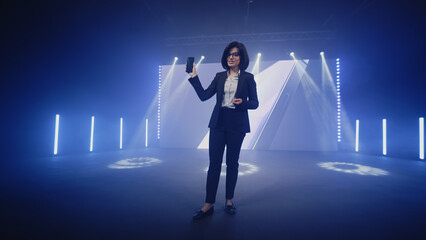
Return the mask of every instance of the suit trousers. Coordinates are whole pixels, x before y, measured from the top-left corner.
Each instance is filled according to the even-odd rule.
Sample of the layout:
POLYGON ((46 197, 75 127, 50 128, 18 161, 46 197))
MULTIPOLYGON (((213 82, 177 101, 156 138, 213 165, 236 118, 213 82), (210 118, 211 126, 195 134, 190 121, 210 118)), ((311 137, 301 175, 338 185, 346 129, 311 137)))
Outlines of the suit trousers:
POLYGON ((221 172, 223 157, 225 146, 227 150, 226 153, 226 199, 233 199, 238 175, 238 169, 239 165, 238 161, 241 148, 246 133, 219 129, 210 129, 209 144, 209 154, 210 162, 207 176, 206 193, 206 203, 215 203, 216 195, 221 172))

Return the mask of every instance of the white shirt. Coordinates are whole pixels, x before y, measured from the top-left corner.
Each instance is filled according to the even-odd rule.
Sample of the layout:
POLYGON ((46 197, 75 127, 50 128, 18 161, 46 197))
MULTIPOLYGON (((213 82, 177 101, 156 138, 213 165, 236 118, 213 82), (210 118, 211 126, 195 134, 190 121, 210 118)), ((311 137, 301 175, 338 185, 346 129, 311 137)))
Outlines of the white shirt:
POLYGON ((224 89, 224 94, 222 102, 222 107, 225 107, 235 109, 235 105, 232 102, 232 101, 235 97, 236 90, 238 85, 238 81, 240 73, 240 71, 239 70, 238 75, 234 76, 232 79, 228 76, 225 82, 224 89))

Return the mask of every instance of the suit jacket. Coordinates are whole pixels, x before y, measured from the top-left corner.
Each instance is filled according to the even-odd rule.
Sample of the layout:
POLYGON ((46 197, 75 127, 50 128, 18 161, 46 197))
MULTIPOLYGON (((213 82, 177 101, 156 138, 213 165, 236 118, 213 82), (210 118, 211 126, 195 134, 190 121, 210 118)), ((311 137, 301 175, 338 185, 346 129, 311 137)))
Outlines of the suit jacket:
MULTIPOLYGON (((240 132, 250 132, 250 127, 247 109, 256 109, 259 105, 257 96, 256 83, 253 74, 241 70, 235 95, 235 98, 242 98, 242 103, 235 105, 236 107, 232 112, 231 118, 232 125, 233 123, 232 129, 240 132)), ((216 93, 216 103, 211 116, 209 124, 209 128, 216 128, 218 125, 220 111, 224 94, 224 85, 227 78, 227 71, 217 73, 215 77, 207 89, 203 88, 198 77, 198 75, 193 78, 188 79, 191 84, 194 88, 201 101, 209 100, 216 93)))

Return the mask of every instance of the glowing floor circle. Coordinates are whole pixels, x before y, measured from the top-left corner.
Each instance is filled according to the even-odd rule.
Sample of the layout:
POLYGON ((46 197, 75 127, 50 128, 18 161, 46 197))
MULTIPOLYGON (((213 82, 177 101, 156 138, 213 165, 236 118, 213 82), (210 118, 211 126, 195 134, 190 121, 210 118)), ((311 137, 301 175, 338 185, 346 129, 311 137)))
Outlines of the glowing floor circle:
POLYGON ((117 169, 127 169, 136 168, 147 167, 161 163, 161 160, 157 159, 158 158, 144 157, 138 157, 136 158, 130 158, 121 160, 109 165, 108 164, 108 168, 117 169))
MULTIPOLYGON (((239 170, 238 175, 241 176, 245 175, 252 174, 258 171, 258 167, 255 165, 247 163, 239 163, 239 170)), ((224 163, 223 162, 222 167, 221 176, 226 176, 226 164, 224 163)), ((208 166, 204 171, 207 172, 208 170, 208 166)))
POLYGON ((362 175, 381 176, 385 175, 389 175, 389 172, 386 171, 378 168, 375 168, 358 164, 341 162, 323 162, 316 164, 319 166, 326 169, 342 172, 362 175))

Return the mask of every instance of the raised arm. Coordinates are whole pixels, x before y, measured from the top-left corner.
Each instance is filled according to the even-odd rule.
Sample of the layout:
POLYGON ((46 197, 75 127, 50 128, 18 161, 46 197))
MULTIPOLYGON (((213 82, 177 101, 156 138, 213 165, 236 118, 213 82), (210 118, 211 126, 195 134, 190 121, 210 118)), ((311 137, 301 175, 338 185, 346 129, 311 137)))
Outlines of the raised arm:
POLYGON ((205 101, 211 98, 216 93, 217 75, 206 90, 202 86, 198 77, 198 75, 195 75, 197 76, 188 79, 188 80, 194 88, 197 94, 201 101, 205 101))
POLYGON ((216 76, 207 89, 204 89, 201 84, 197 74, 196 71, 196 66, 194 62, 193 67, 193 71, 190 73, 188 74, 192 77, 188 79, 188 80, 194 88, 197 94, 201 101, 205 101, 209 99, 216 93, 217 75, 216 76))

